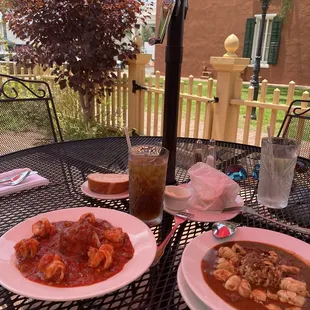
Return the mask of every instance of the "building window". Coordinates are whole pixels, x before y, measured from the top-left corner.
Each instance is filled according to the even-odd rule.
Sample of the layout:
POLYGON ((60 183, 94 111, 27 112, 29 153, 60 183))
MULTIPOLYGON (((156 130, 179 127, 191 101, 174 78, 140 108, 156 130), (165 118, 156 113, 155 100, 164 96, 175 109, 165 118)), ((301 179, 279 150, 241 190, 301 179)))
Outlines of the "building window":
MULTIPOLYGON (((267 14, 266 18, 263 35, 262 47, 261 54, 262 55, 261 60, 261 64, 263 65, 267 65, 268 63, 269 48, 270 46, 271 36, 272 26, 273 20, 276 15, 274 14, 267 14)), ((257 15, 255 16, 256 22, 254 32, 254 37, 253 42, 251 59, 251 63, 254 64, 258 42, 259 33, 262 19, 262 15, 257 15)))
MULTIPOLYGON (((281 33, 282 23, 277 17, 276 14, 266 14, 266 20, 263 35, 262 47, 261 54, 261 62, 262 66, 270 64, 275 64, 277 63, 281 33)), ((255 18, 251 18, 247 19, 246 25, 244 47, 243 53, 243 57, 251 58, 251 63, 254 64, 257 49, 259 32, 262 19, 262 15, 256 15, 255 18)))

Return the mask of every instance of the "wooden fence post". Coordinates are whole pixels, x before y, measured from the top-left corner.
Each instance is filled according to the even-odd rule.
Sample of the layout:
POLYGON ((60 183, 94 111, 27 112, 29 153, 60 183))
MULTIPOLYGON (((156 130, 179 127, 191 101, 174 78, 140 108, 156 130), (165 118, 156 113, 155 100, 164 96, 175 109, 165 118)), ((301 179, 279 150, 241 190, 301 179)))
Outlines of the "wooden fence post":
POLYGON ((231 105, 230 102, 231 99, 240 99, 241 97, 240 87, 236 87, 236 85, 240 80, 240 73, 246 68, 250 61, 250 58, 239 58, 235 53, 239 46, 239 39, 232 33, 225 41, 224 46, 227 52, 223 57, 211 57, 210 62, 217 72, 217 84, 216 95, 220 101, 214 104, 214 116, 213 120, 212 133, 211 137, 217 140, 221 140, 235 142, 237 137, 239 111, 240 107, 231 105))
POLYGON ((128 93, 128 126, 129 130, 135 128, 139 134, 143 134, 144 129, 143 122, 140 120, 141 116, 141 110, 145 111, 144 110, 144 100, 142 103, 142 98, 145 96, 141 96, 141 90, 137 90, 134 94, 133 89, 133 80, 137 84, 141 86, 145 86, 145 65, 149 62, 152 57, 152 54, 137 54, 135 59, 129 60, 128 93))
POLYGON ((286 105, 290 105, 294 98, 295 86, 295 82, 293 81, 292 80, 289 84, 287 98, 286 105))
MULTIPOLYGON (((249 134, 250 129, 251 111, 251 107, 248 106, 246 109, 246 113, 244 126, 243 141, 244 144, 248 144, 249 134)), ((248 98, 246 98, 250 101, 253 101, 254 93, 254 87, 252 86, 250 86, 248 90, 248 98)))
POLYGON ((17 74, 17 66, 15 61, 13 64, 13 75, 16 76, 17 74))
MULTIPOLYGON (((255 145, 259 146, 261 142, 261 138, 263 122, 264 112, 264 108, 259 108, 257 121, 255 139, 255 145)), ((267 92, 268 82, 265 78, 262 82, 260 96, 260 102, 266 103, 266 96, 267 92)))

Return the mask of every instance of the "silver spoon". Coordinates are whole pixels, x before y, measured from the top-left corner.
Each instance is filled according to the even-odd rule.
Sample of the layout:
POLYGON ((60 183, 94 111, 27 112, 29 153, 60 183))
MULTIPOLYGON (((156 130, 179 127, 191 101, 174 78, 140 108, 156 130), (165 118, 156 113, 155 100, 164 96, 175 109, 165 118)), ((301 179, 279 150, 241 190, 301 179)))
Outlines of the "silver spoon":
POLYGON ((32 171, 28 170, 30 171, 25 171, 17 175, 6 178, 8 179, 1 180, 1 183, 7 183, 3 185, 10 185, 14 186, 19 184, 25 180, 28 176, 35 174, 37 174, 37 171, 32 171))
POLYGON ((235 233, 237 230, 238 229, 236 225, 230 222, 224 221, 220 221, 222 222, 215 222, 212 226, 212 232, 215 237, 219 239, 223 239, 227 238, 235 233))

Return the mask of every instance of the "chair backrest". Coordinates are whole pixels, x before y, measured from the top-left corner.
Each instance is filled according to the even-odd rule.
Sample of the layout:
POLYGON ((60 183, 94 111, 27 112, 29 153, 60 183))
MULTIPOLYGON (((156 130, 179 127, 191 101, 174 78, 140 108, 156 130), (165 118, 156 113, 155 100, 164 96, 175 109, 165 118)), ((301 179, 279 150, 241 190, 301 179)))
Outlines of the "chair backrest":
POLYGON ((50 87, 47 82, 36 80, 27 80, 8 75, 0 74, 0 155, 40 145, 63 141, 62 135, 50 87))
POLYGON ((300 155, 301 157, 310 158, 310 100, 294 100, 290 105, 288 109, 278 135, 279 136, 295 139, 300 142, 301 146, 300 155), (301 103, 304 103, 303 108, 302 107, 301 103))

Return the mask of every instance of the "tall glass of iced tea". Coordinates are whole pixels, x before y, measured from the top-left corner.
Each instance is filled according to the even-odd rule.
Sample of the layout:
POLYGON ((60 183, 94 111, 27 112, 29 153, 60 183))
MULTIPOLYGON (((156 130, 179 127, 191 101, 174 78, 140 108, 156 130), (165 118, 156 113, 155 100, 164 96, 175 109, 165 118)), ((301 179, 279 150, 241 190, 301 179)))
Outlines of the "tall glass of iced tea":
POLYGON ((167 166, 169 154, 168 150, 160 146, 146 145, 133 146, 129 158, 129 209, 130 213, 144 222, 149 226, 153 226, 158 224, 162 221, 163 207, 163 200, 166 180, 167 166))

